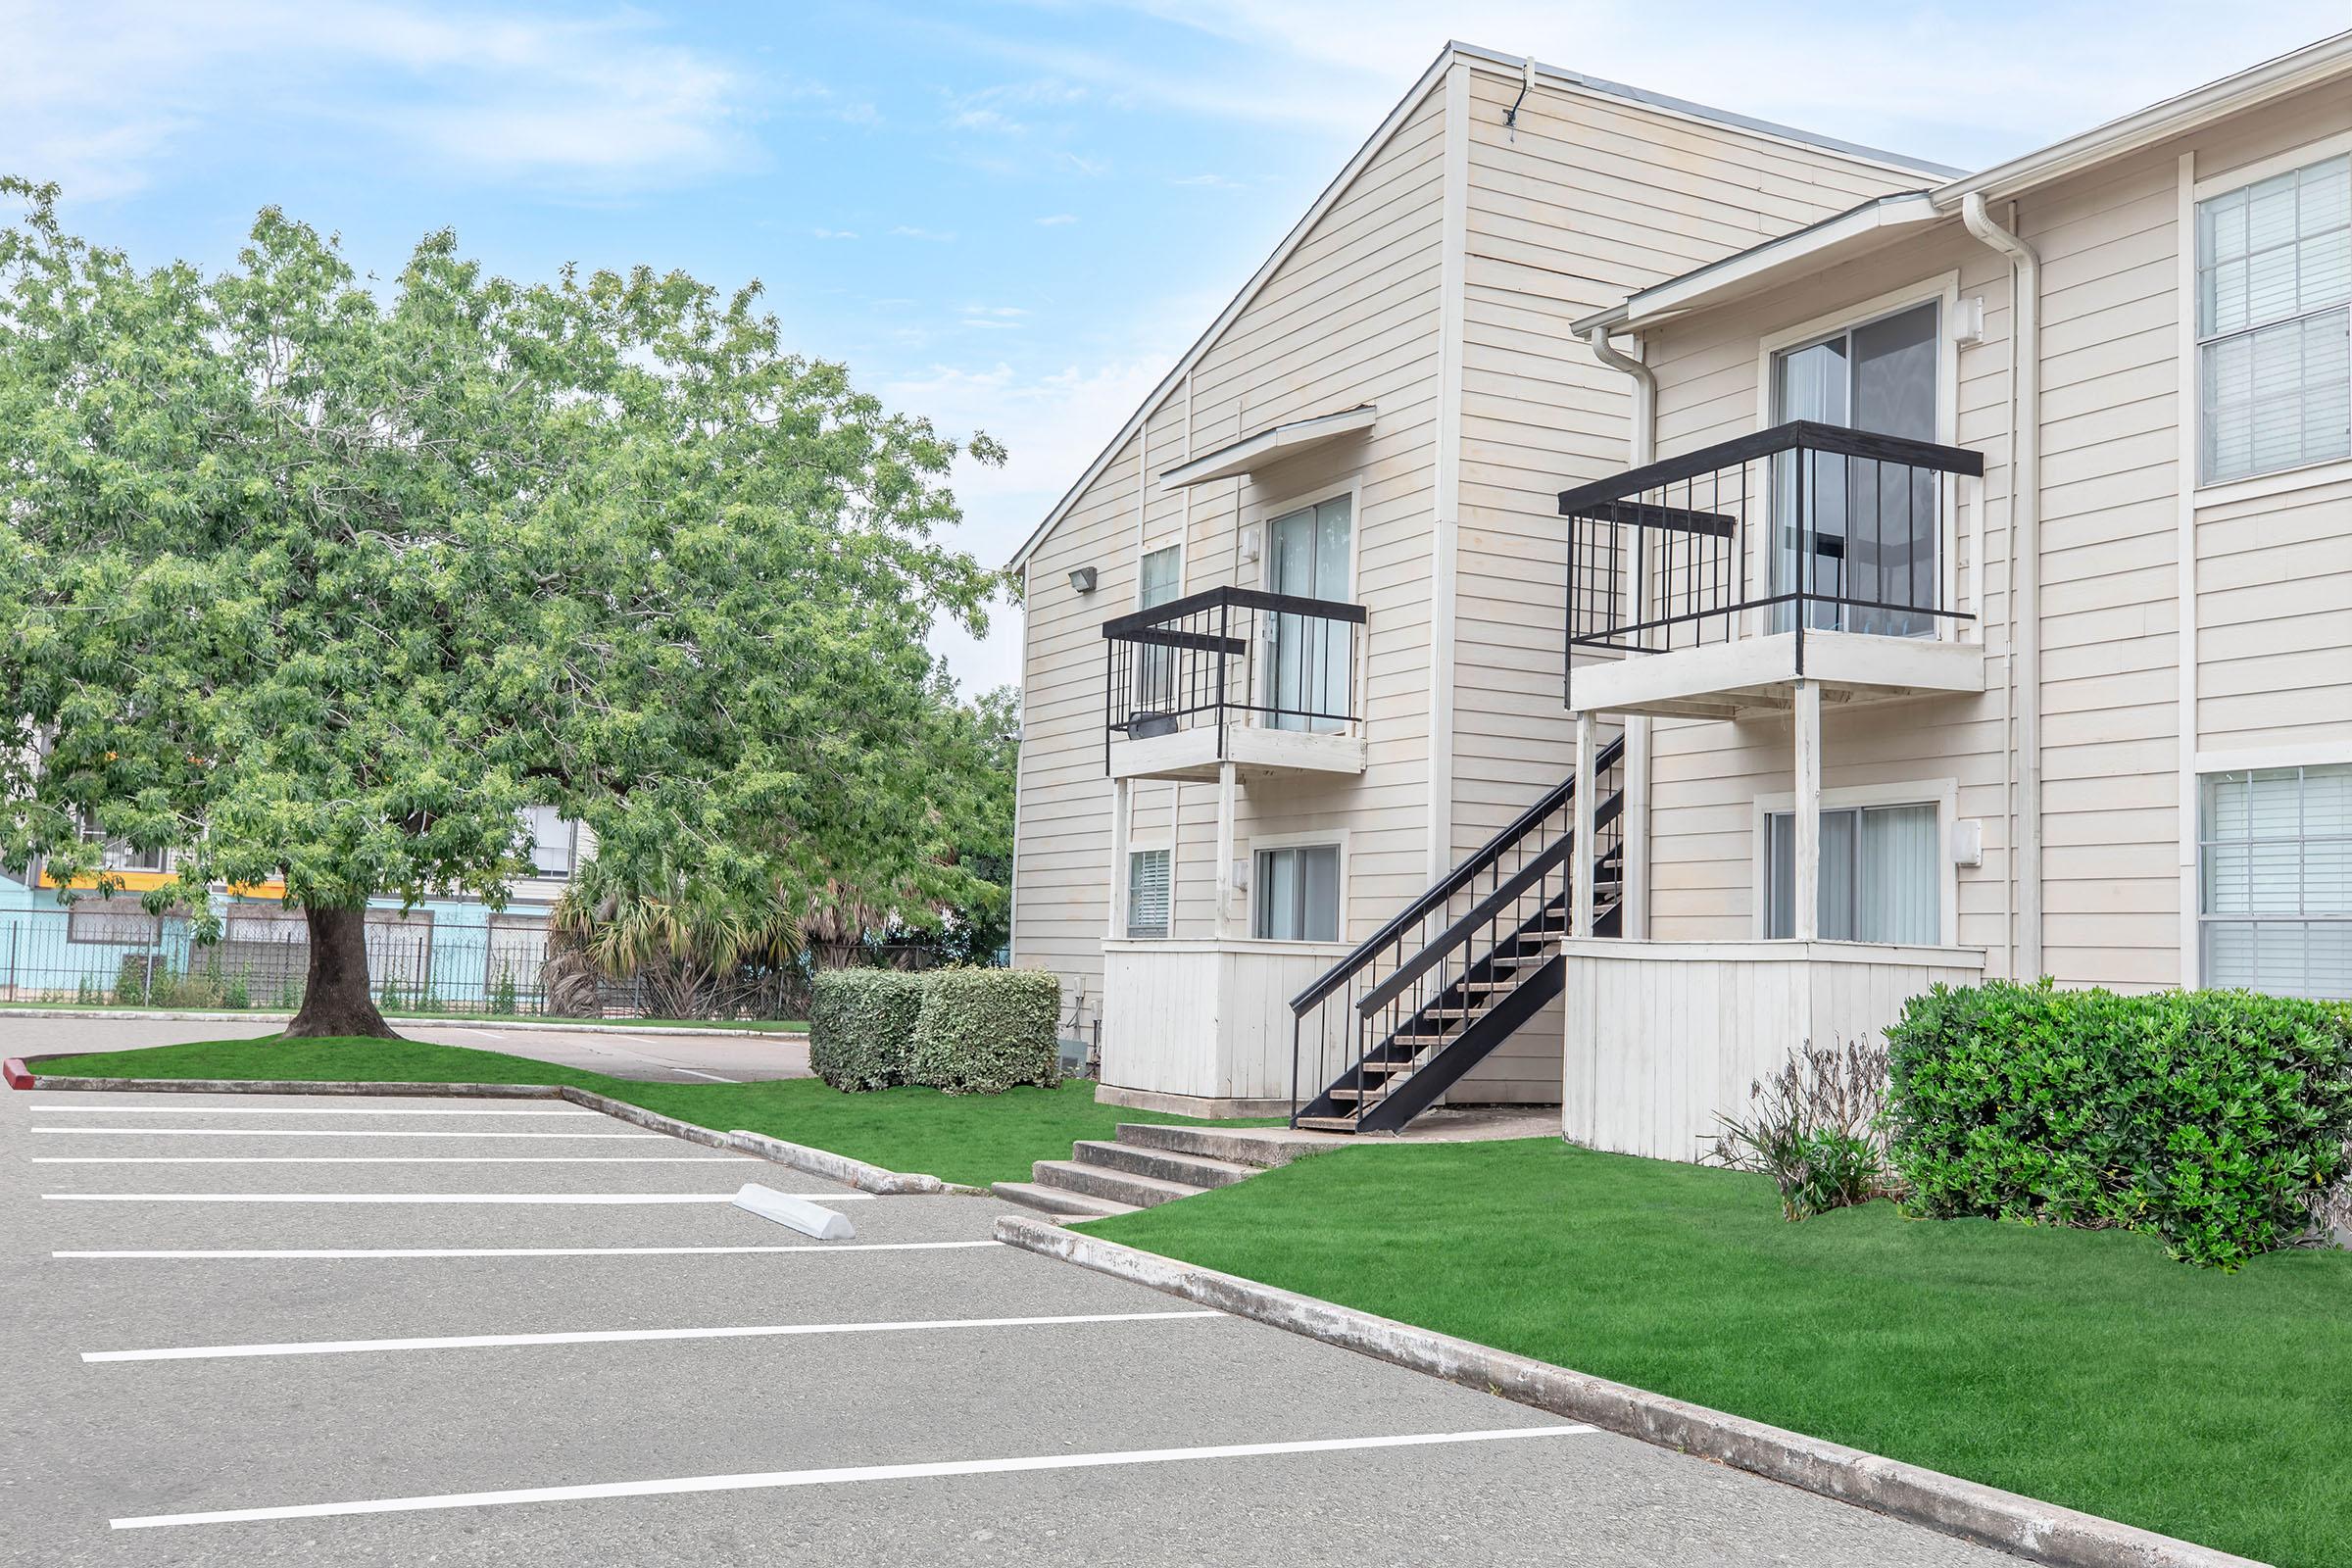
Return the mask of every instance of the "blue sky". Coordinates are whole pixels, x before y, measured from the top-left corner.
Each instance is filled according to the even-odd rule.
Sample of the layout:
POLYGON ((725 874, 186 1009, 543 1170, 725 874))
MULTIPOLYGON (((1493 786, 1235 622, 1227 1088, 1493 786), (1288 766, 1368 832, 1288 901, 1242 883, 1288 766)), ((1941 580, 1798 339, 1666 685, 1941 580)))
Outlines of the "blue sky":
MULTIPOLYGON (((1501 50, 1959 166, 1988 164, 2344 26, 2342 0, 2280 0, 2223 10, 2174 1, 1780 6, 1510 0, 1441 7, 1385 0, 1029 0, 1025 3, 730 5, 283 0, 166 4, 0 0, 0 170, 61 182, 74 224, 143 259, 226 263, 257 209, 270 203, 340 236, 361 267, 389 272, 422 232, 454 224, 466 250, 513 276, 546 276, 562 265, 680 267, 724 287, 756 276, 801 351, 847 361, 862 384, 958 433, 985 427, 1012 449, 1006 469, 963 475, 967 548, 1001 563, 1451 35, 1501 50)), ((1018 619, 1006 611, 984 642, 945 633, 939 645, 967 685, 1014 678, 1018 619)))

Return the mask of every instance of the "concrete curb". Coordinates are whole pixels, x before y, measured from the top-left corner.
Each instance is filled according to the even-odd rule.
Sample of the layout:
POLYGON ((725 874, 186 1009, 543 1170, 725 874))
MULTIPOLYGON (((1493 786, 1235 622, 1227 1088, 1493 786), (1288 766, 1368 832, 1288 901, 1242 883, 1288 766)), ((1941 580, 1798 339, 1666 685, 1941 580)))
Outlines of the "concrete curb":
POLYGON ((952 1184, 928 1174, 898 1172, 826 1151, 740 1129, 726 1135, 728 1146, 808 1173, 843 1182, 865 1192, 888 1195, 938 1195, 982 1196, 978 1189, 952 1184))
POLYGON ((741 1152, 877 1194, 983 1196, 978 1189, 948 1183, 928 1174, 898 1172, 824 1151, 742 1130, 722 1133, 570 1085, 484 1084, 285 1080, 281 1081, 105 1078, 24 1074, 24 1062, 9 1057, 7 1082, 16 1089, 92 1092, 305 1095, 338 1097, 421 1097, 563 1100, 642 1128, 706 1147, 741 1152))
POLYGON ((1006 1215, 995 1222, 996 1240, 1519 1402, 2060 1568, 2263 1568, 2248 1559, 1612 1382, 1118 1244, 1042 1220, 1006 1215))
MULTIPOLYGON (((638 1026, 623 1021, 508 1020, 456 1016, 387 1015, 387 1022, 404 1025, 507 1031, 740 1039, 807 1040, 807 1031, 698 1028, 674 1025, 638 1026)), ((191 1022, 286 1021, 294 1015, 284 1011, 248 1010, 229 1012, 110 1008, 94 1009, 0 1006, 0 1018, 63 1019, 191 1022)))

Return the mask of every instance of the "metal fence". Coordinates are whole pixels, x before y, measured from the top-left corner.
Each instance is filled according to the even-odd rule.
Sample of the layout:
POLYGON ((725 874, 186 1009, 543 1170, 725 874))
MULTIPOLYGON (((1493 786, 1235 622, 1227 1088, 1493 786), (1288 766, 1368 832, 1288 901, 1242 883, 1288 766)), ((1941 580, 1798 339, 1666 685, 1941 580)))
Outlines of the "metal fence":
MULTIPOLYGON (((539 915, 491 914, 485 924, 458 924, 425 912, 370 911, 367 929, 368 972, 380 1008, 409 1015, 613 1017, 807 1018, 807 979, 798 971, 741 970, 721 976, 678 966, 619 979, 598 975, 576 956, 551 955, 547 924, 539 915)), ((130 900, 90 900, 63 908, 0 910, 0 1004, 292 1010, 300 1004, 309 958, 307 927, 300 913, 270 906, 233 906, 224 912, 219 940, 198 944, 186 916, 147 914, 130 900)))

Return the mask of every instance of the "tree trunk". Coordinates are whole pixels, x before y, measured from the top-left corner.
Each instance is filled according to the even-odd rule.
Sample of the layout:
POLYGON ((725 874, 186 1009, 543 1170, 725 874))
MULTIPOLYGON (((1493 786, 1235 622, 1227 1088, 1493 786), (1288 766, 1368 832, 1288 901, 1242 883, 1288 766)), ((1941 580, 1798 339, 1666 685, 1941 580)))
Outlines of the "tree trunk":
POLYGON ((397 1038, 382 1016, 370 994, 365 940, 365 908, 305 908, 309 939, 307 983, 299 1011, 283 1032, 286 1038, 370 1037, 397 1038))

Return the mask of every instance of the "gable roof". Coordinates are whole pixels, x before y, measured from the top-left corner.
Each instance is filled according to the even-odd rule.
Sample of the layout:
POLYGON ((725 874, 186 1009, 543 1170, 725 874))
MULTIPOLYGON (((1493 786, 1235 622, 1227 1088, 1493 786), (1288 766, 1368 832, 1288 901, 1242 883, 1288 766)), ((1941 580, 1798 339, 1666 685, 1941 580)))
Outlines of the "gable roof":
POLYGON ((1819 148, 1907 172, 1940 176, 1959 175, 1958 170, 1777 124, 1456 41, 1449 41, 1208 327, 1198 337, 1008 561, 1008 568, 1017 570, 1112 462, 1122 448, 1244 311, 1444 77, 1456 59, 1516 72, 1524 70, 1555 86, 1621 99, 1655 111, 1819 148))
POLYGON ((1872 244, 1872 237, 1888 226, 1950 218, 1972 194, 1998 201, 2135 152, 2293 92, 2352 74, 2352 32, 2346 30, 2011 160, 1913 192, 1886 196, 1633 293, 1617 305, 1578 319, 1571 328, 1581 335, 1595 327, 1628 328, 1773 285, 1797 267, 1817 268, 1872 244))

